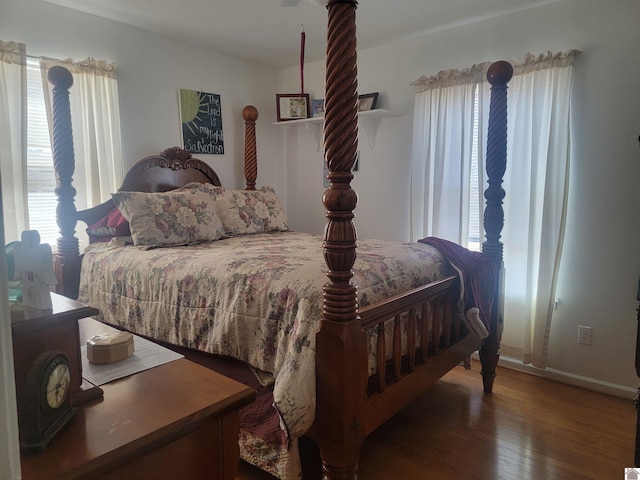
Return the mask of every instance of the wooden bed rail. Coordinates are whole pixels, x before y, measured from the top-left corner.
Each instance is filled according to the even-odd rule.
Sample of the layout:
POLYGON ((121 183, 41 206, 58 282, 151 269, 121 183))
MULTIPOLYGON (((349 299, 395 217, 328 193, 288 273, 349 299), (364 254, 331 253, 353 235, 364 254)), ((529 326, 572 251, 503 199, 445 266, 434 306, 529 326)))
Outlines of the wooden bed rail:
POLYGON ((379 302, 378 303, 360 308, 359 313, 361 321, 361 327, 365 330, 371 328, 382 320, 387 319, 401 308, 406 310, 418 307, 439 295, 449 290, 455 286, 459 287, 459 280, 457 276, 449 276, 439 280, 428 284, 413 290, 379 302))

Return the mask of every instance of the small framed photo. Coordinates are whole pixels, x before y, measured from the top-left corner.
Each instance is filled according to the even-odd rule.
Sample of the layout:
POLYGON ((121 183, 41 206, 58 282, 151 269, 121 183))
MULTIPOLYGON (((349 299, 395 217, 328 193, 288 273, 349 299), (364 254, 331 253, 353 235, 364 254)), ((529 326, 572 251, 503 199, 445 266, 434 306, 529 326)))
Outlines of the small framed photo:
POLYGON ((309 94, 276 94, 277 108, 277 122, 308 118, 310 113, 309 94))
POLYGON ((358 111, 366 111, 370 110, 375 109, 379 93, 378 92, 372 93, 367 94, 359 95, 359 100, 358 111))
POLYGON ((324 99, 313 99, 311 103, 311 116, 314 117, 323 117, 324 115, 324 99))

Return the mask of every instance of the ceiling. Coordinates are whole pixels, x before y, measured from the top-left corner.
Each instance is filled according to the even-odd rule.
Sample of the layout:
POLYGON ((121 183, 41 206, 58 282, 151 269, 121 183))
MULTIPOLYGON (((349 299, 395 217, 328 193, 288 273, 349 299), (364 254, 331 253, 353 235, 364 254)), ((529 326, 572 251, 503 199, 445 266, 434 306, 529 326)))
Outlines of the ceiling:
MULTIPOLYGON (((325 51, 327 14, 325 8, 314 4, 315 0, 302 0, 299 6, 289 7, 279 6, 283 0, 44 0, 52 3, 211 48, 217 51, 278 68, 294 66, 299 62, 301 25, 304 25, 306 40, 306 62, 324 59, 325 51)), ((358 48, 367 48, 406 37, 429 33, 561 0, 361 0, 356 14, 357 22, 358 48)))

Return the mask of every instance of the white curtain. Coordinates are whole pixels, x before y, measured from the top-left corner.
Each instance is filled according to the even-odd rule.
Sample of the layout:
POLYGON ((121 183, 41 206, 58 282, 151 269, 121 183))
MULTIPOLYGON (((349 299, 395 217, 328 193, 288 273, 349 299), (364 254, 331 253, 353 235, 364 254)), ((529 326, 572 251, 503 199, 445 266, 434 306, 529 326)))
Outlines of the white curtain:
POLYGON ((28 229, 26 167, 26 124, 27 120, 26 109, 26 46, 20 43, 0 41, 0 164, 3 201, 4 233, 6 242, 20 239, 21 232, 28 229))
POLYGON ((75 162, 74 185, 77 190, 76 205, 78 209, 95 206, 110 198, 110 194, 119 187, 123 179, 123 165, 121 147, 120 121, 116 72, 117 64, 87 58, 78 62, 68 59, 63 61, 48 59, 41 59, 41 68, 45 90, 45 99, 49 116, 51 115, 50 102, 50 87, 46 79, 49 69, 55 65, 65 66, 73 75, 73 85, 70 90, 70 105, 73 128, 75 162))
MULTIPOLYGON (((12 328, 10 320, 10 307, 7 275, 8 269, 5 251, 3 247, 0 251, 0 479, 20 479, 20 461, 19 434, 15 388, 14 366, 12 336, 12 328)), ((2 187, 0 183, 0 244, 5 244, 5 239, 2 212, 2 187)))
POLYGON ((476 102, 477 86, 482 80, 483 66, 479 64, 468 69, 443 71, 432 77, 422 77, 413 83, 416 90, 414 110, 414 128, 410 187, 411 203, 411 236, 414 240, 430 235, 440 237, 467 246, 469 233, 471 177, 472 157, 474 145, 474 110, 476 102), (460 159, 456 162, 445 161, 452 158, 460 159))
MULTIPOLYGON (((26 49, 24 44, 0 41, 0 245, 20 238, 20 234, 27 227, 26 200, 26 163, 22 161, 26 156, 26 129, 22 128, 26 123, 26 49)), ((0 445, 7 448, 0 448, 0 478, 20 478, 20 463, 17 414, 10 324, 9 317, 8 286, 6 256, 3 248, 0 254, 0 318, 4 321, 0 321, 0 445)))
POLYGON ((571 104, 573 65, 577 50, 563 53, 535 56, 528 54, 523 62, 514 65, 514 75, 508 90, 508 115, 507 170, 505 176, 505 226, 503 240, 505 245, 506 285, 505 319, 524 322, 523 362, 542 368, 547 366, 549 336, 555 300, 557 279, 564 237, 569 179, 571 104))
MULTIPOLYGON (((544 369, 547 362, 548 339, 554 305, 556 284, 563 243, 569 175, 570 145, 570 105, 573 61, 578 51, 535 56, 528 53, 523 62, 513 62, 514 76, 509 85, 508 95, 507 168, 503 185, 507 193, 504 204, 505 224, 502 234, 505 258, 505 327, 521 321, 525 333, 523 340, 523 361, 544 369)), ((412 239, 427 235, 443 237, 465 245, 464 231, 469 207, 460 200, 468 182, 466 148, 473 134, 463 122, 448 126, 447 119, 457 116, 465 118, 470 105, 439 107, 435 109, 423 98, 426 92, 420 91, 420 79, 417 83, 411 181, 412 239), (454 171, 455 175, 429 177, 428 173, 440 169, 454 171), (452 201, 459 209, 456 213, 441 205, 452 201), (449 216, 440 221, 434 212, 444 212, 449 216), (436 194, 441 187, 450 191, 444 195, 436 194), (439 146, 440 141, 451 142, 451 145, 439 146), (432 132, 446 130, 435 138, 432 132), (421 193, 421 187, 435 192, 421 193)), ((482 64, 483 72, 478 99, 479 124, 477 128, 477 139, 484 138, 488 118, 490 89, 484 78, 486 64, 482 64)), ((484 171, 484 152, 480 147, 478 158, 478 174, 484 171)), ((480 179, 482 193, 487 186, 480 179)))

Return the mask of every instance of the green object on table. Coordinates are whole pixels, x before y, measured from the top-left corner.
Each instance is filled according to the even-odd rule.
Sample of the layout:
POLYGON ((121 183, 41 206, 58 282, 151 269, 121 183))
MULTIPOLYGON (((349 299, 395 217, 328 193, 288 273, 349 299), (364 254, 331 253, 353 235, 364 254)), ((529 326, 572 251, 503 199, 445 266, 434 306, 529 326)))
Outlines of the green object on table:
POLYGON ((9 298, 9 302, 18 302, 22 300, 22 281, 9 281, 9 286, 8 290, 9 298))

